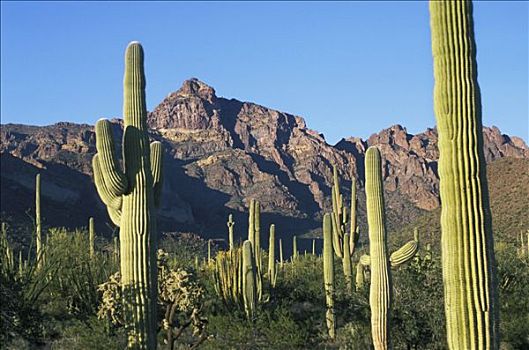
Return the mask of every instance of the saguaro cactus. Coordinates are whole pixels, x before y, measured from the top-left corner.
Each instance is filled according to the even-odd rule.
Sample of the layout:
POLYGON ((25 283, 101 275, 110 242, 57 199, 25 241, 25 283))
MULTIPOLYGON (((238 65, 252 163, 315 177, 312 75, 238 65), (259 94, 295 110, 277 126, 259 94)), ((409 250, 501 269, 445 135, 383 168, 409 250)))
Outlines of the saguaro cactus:
POLYGON ((89 252, 90 258, 94 258, 95 252, 95 234, 94 223, 94 219, 95 218, 91 217, 89 219, 89 252))
POLYGON ((357 265, 356 288, 361 289, 364 285, 364 270, 368 265, 371 270, 370 299, 371 315, 371 324, 373 343, 376 350, 392 348, 389 331, 389 326, 392 294, 391 277, 390 267, 396 267, 412 259, 418 251, 418 234, 415 229, 414 240, 407 243, 389 256, 387 250, 387 240, 385 218, 381 161, 380 153, 376 147, 371 147, 367 150, 365 161, 366 185, 366 206, 369 230, 370 254, 362 256, 357 265))
POLYGON ((270 228, 269 240, 268 269, 268 274, 271 287, 275 287, 277 275, 276 273, 275 250, 275 225, 271 223, 270 228))
POLYGON ((477 67, 471 1, 430 1, 430 17, 435 84, 434 91, 434 106, 438 132, 440 192, 442 206, 441 219, 441 237, 443 276, 448 345, 452 349, 489 349, 498 347, 495 272, 495 263, 491 220, 483 144, 480 89, 477 80, 477 67))
POLYGON ((283 250, 282 239, 279 239, 279 251, 280 263, 280 267, 283 268, 284 266, 283 254, 283 250))
POLYGON ((231 214, 229 214, 227 225, 228 227, 229 243, 229 247, 231 251, 234 247, 234 226, 233 215, 231 214))
POLYGON ((293 238, 293 250, 292 259, 294 260, 298 258, 299 254, 298 248, 297 245, 297 236, 294 235, 293 238))
POLYGON ((385 220, 384 202, 382 181, 381 160, 380 154, 377 148, 371 147, 366 151, 365 162, 365 171, 366 181, 365 185, 366 199, 367 215, 369 230, 370 254, 371 279, 370 294, 369 298, 371 311, 371 325, 373 344, 376 350, 383 349, 387 349, 391 347, 389 328, 390 311, 392 298, 390 264, 387 252, 387 242, 385 220))
POLYGON ((356 179, 352 175, 351 194, 351 205, 350 214, 348 215, 347 207, 344 205, 343 196, 340 192, 340 187, 338 173, 336 166, 333 166, 333 174, 332 201, 333 208, 332 217, 333 241, 333 247, 336 255, 342 259, 343 270, 348 291, 352 291, 352 269, 351 258, 354 253, 359 236, 356 217, 356 179), (346 232, 348 221, 350 233, 346 232))
POLYGON ((331 224, 331 215, 325 213, 323 220, 323 236, 324 240, 323 253, 324 283, 326 299, 326 305, 327 309, 326 314, 326 320, 329 337, 334 340, 336 328, 335 324, 334 301, 334 259, 331 224))
POLYGON ((258 298, 257 291, 256 271, 256 267, 254 263, 255 259, 254 260, 251 244, 248 240, 243 243, 242 252, 243 281, 243 293, 245 309, 247 315, 249 319, 252 319, 255 313, 258 298))
POLYGON ((35 216, 36 238, 36 250, 37 268, 41 268, 43 259, 42 252, 43 252, 42 247, 42 236, 41 213, 41 175, 37 173, 36 178, 35 203, 35 216))
POLYGON ((133 42, 128 45, 125 56, 124 97, 123 113, 125 126, 123 140, 123 172, 116 157, 111 123, 103 118, 96 123, 96 142, 97 154, 93 157, 94 178, 97 190, 102 200, 106 205, 112 221, 120 227, 120 257, 125 320, 129 336, 129 347, 139 349, 155 349, 157 329, 157 265, 156 261, 157 241, 155 213, 161 191, 162 155, 162 146, 160 142, 149 143, 146 120, 147 116, 145 97, 145 80, 143 66, 143 48, 138 42, 133 42))

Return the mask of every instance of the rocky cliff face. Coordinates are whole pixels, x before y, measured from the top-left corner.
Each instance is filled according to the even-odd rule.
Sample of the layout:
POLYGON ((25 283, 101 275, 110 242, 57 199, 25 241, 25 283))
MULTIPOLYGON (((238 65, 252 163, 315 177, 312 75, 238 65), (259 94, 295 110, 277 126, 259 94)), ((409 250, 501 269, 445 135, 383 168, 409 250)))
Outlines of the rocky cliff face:
MULTIPOLYGON (((261 200, 265 220, 282 224, 285 229, 297 232, 315 227, 322 210, 328 210, 333 163, 337 165, 346 195, 352 175, 357 177, 361 186, 364 178, 363 161, 366 148, 376 144, 381 150, 384 160, 384 177, 389 214, 396 224, 402 219, 403 209, 412 216, 423 210, 433 210, 439 205, 437 166, 437 135, 434 129, 415 135, 409 134, 398 124, 373 135, 367 140, 352 137, 343 139, 335 146, 329 145, 321 134, 307 128, 303 118, 274 110, 252 103, 217 97, 213 88, 196 79, 186 80, 179 90, 170 94, 149 114, 148 121, 152 138, 164 142, 166 155, 164 199, 160 213, 162 228, 167 230, 190 229, 207 233, 224 232, 227 212, 234 213, 240 224, 244 225, 248 197, 261 200)), ((72 225, 84 224, 85 218, 91 215, 107 220, 102 206, 97 199, 91 180, 91 158, 95 151, 95 137, 92 126, 61 123, 45 127, 15 125, 2 125, 0 136, 0 150, 2 154, 2 211, 10 213, 14 196, 28 208, 32 206, 31 191, 33 185, 29 175, 41 170, 50 183, 63 191, 49 191, 48 198, 58 207, 81 208, 78 219, 72 219, 72 225), (75 181, 66 181, 65 174, 75 177, 75 181), (86 202, 93 203, 89 209, 85 207, 86 202), (66 200, 62 192, 71 194, 66 200)), ((504 135, 496 127, 484 128, 485 152, 488 161, 503 157, 529 158, 529 149, 521 139, 504 135)), ((115 132, 117 139, 121 137, 121 122, 115 119, 115 132)), ((66 225, 51 217, 50 224, 66 225)), ((360 214, 364 210, 360 200, 360 214)))

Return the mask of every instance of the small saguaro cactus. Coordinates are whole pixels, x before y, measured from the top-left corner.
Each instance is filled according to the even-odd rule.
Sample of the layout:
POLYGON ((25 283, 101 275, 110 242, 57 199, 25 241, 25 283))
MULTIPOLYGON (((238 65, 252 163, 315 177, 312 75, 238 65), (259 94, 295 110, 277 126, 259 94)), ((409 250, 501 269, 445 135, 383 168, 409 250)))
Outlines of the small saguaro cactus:
POLYGON ((280 267, 283 268, 284 266, 283 254, 283 250, 282 239, 279 239, 279 253, 280 263, 280 267))
POLYGON ((366 182, 365 186, 367 215, 369 231, 370 254, 361 257, 357 267, 356 285, 357 289, 362 288, 364 283, 364 267, 369 266, 371 271, 370 298, 372 338, 375 350, 392 348, 389 329, 392 296, 391 275, 390 267, 396 267, 412 259, 418 251, 418 233, 415 229, 414 240, 409 242, 389 256, 388 254, 383 189, 381 158, 379 150, 375 147, 371 147, 366 151, 365 166, 366 182))
POLYGON ((124 316, 129 338, 129 347, 136 349, 156 349, 157 321, 157 259, 156 255, 158 242, 156 230, 156 209, 160 201, 162 174, 162 144, 158 142, 149 143, 149 136, 147 130, 147 113, 145 99, 145 79, 143 65, 144 58, 142 46, 137 42, 131 42, 127 48, 125 56, 124 93, 123 115, 124 119, 124 131, 122 148, 123 154, 123 171, 116 157, 111 123, 105 119, 101 119, 95 124, 97 153, 92 160, 96 188, 102 200, 106 204, 110 218, 120 229, 120 244, 121 278, 124 303, 124 316))
POLYGON ((346 205, 344 205, 343 196, 340 192, 340 186, 337 168, 333 165, 333 174, 332 201, 333 210, 332 215, 333 243, 333 247, 336 255, 342 259, 343 269, 344 274, 348 291, 352 291, 352 269, 351 258, 354 253, 359 236, 356 214, 356 179, 352 174, 351 193, 351 206, 349 215, 346 205), (346 232, 348 221, 350 233, 346 232))
POLYGON ((440 193, 441 201, 441 248, 448 347, 452 349, 491 349, 499 347, 497 293, 493 236, 483 143, 480 88, 477 79, 476 46, 474 36, 472 5, 471 1, 430 1, 430 19, 434 74, 434 106, 438 133, 440 193))
POLYGON ((89 254, 91 259, 93 259, 95 255, 95 234, 94 223, 94 219, 95 218, 91 217, 89 219, 89 254))
POLYGON ((234 247, 234 226, 235 222, 233 220, 233 215, 231 214, 229 214, 227 224, 228 228, 229 242, 229 247, 231 251, 234 247))
POLYGON ((334 256, 332 242, 331 215, 325 213, 323 220, 323 239, 324 243, 323 248, 323 258, 324 280, 324 286, 326 298, 326 321, 329 337, 334 340, 335 336, 336 328, 335 322, 334 301, 334 256))
POLYGON ((243 290, 243 294, 245 309, 248 318, 253 319, 255 312, 257 304, 258 297, 257 292, 256 269, 254 256, 252 251, 251 242, 247 240, 243 243, 242 252, 243 290))
POLYGON ((43 259, 42 236, 41 213, 41 175, 37 173, 36 178, 35 205, 35 216, 36 238, 36 252, 37 268, 41 268, 43 259))
POLYGON ((268 274, 271 287, 275 287, 277 276, 276 270, 275 253, 275 225, 271 223, 270 228, 269 240, 268 269, 268 274))

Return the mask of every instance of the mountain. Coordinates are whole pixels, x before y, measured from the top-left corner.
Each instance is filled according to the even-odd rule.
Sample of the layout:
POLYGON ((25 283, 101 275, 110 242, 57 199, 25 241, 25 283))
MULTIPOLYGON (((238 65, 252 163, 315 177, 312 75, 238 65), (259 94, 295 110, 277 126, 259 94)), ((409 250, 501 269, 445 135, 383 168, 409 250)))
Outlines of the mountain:
MULTIPOLYGON (((334 146, 327 143, 323 135, 307 127, 303 118, 264 107, 253 103, 217 97, 213 88, 195 78, 184 82, 180 89, 168 95, 148 116, 151 138, 163 142, 165 150, 163 202, 159 213, 160 228, 165 231, 188 230, 214 237, 225 233, 227 213, 235 213, 236 229, 242 237, 246 229, 248 198, 261 200, 263 224, 274 222, 285 235, 302 233, 318 228, 322 211, 329 211, 333 164, 337 165, 346 199, 349 194, 351 176, 355 176, 362 187, 364 179, 363 161, 367 147, 374 145, 380 148, 384 161, 383 167, 389 228, 399 227, 438 207, 437 136, 435 128, 412 136, 401 125, 395 125, 364 140, 354 137, 344 138, 334 146)), ((95 216, 101 230, 109 219, 95 191, 92 181, 91 159, 95 151, 95 136, 93 126, 68 123, 59 123, 42 127, 7 124, 1 126, 0 137, 1 167, 1 210, 4 217, 29 219, 25 212, 33 206, 34 174, 42 172, 43 214, 50 226, 84 226, 89 216, 95 216)), ((485 156, 489 162, 505 157, 529 159, 529 148, 520 138, 503 135, 497 127, 484 127, 485 156)), ((359 190, 360 227, 365 227, 363 192, 359 190)), ((122 120, 113 119, 116 141, 122 137, 122 120)))

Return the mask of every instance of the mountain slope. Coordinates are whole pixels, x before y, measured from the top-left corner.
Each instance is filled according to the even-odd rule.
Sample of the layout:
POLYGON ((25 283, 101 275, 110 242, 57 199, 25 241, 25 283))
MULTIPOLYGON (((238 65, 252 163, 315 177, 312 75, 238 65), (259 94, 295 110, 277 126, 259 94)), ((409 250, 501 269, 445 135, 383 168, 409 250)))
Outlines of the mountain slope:
MULTIPOLYGON (((397 228, 438 207, 437 136, 434 129, 415 135, 408 134, 405 128, 396 125, 373 135, 367 140, 351 137, 341 140, 336 146, 328 145, 323 135, 307 128, 303 118, 274 110, 252 103, 217 97, 213 88, 194 78, 184 82, 179 90, 168 95, 147 117, 152 137, 165 145, 164 194, 160 214, 160 226, 163 231, 190 230, 208 235, 219 235, 226 231, 225 222, 228 213, 235 213, 237 233, 242 236, 246 230, 248 198, 261 200, 264 226, 274 221, 281 230, 280 235, 298 234, 318 228, 322 211, 330 210, 330 187, 332 180, 332 165, 336 164, 341 177, 344 196, 348 197, 351 176, 355 176, 363 185, 363 162, 365 151, 371 145, 379 146, 382 153, 388 217, 391 228, 397 228)), ((88 216, 95 216, 101 230, 108 218, 92 184, 90 162, 95 150, 95 137, 92 126, 67 123, 59 123, 49 126, 2 125, 0 134, 1 170, 1 210, 4 216, 20 217, 22 209, 33 207, 31 176, 40 170, 43 174, 43 196, 53 202, 53 208, 43 207, 44 214, 50 225, 84 226, 88 216), (58 190, 46 192, 46 188, 59 188, 72 196, 63 199, 58 190)), ((521 139, 504 135, 495 127, 484 128, 486 160, 491 161, 504 157, 529 158, 529 150, 521 139)), ((360 228, 365 228, 363 191, 359 190, 360 228)), ((122 123, 116 118, 113 122, 116 141, 122 137, 122 123)))

